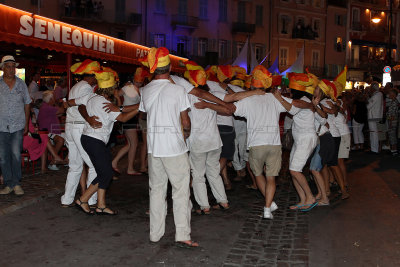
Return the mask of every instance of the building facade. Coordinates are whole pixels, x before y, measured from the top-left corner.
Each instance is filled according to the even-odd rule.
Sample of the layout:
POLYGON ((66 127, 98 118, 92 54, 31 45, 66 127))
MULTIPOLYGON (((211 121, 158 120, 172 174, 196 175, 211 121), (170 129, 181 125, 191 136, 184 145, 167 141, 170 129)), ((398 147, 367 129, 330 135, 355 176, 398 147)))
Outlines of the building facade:
MULTIPOLYGON (((344 65, 348 65, 350 79, 362 81, 368 73, 375 72, 388 63, 389 37, 388 23, 389 15, 387 4, 390 0, 205 0, 139 0, 135 1, 123 0, 92 1, 82 0, 0 0, 1 3, 69 23, 132 42, 148 46, 165 46, 174 54, 192 59, 204 66, 212 64, 232 64, 248 39, 258 62, 268 67, 278 58, 280 72, 284 71, 295 62, 304 48, 304 67, 320 77, 333 78, 343 69, 344 65), (382 22, 375 24, 370 20, 378 15, 382 22)), ((391 0, 393 2, 392 34, 392 66, 398 60, 397 48, 400 24, 399 0, 391 0)))
POLYGON ((347 11, 347 5, 346 1, 334 0, 330 0, 327 4, 326 38, 325 59, 324 58, 325 66, 325 77, 329 78, 333 78, 337 76, 344 67, 346 59, 346 35, 347 29, 346 25, 347 11))
POLYGON ((364 81, 368 76, 373 76, 378 78, 382 76, 383 67, 387 65, 394 65, 398 58, 397 52, 399 21, 399 1, 395 0, 350 0, 348 3, 347 16, 347 28, 346 61, 349 68, 348 79, 355 81, 364 81), (389 2, 392 2, 392 32, 389 31, 390 12, 389 7, 389 2), (377 19, 375 24, 373 19, 377 19))
POLYGON ((271 40, 269 45, 270 61, 274 60, 279 55, 279 70, 282 72, 294 63, 304 49, 304 66, 317 75, 322 76, 324 72, 325 37, 326 23, 326 0, 273 0, 270 2, 271 40))

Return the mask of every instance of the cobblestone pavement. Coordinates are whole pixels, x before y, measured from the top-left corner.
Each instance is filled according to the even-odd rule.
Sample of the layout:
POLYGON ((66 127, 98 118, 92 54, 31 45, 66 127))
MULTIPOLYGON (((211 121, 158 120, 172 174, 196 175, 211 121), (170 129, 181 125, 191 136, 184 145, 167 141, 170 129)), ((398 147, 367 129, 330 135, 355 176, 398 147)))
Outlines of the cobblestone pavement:
MULTIPOLYGON (((39 168, 36 168, 33 174, 31 170, 27 171, 24 167, 23 172, 23 176, 21 181, 21 185, 25 193, 23 196, 17 196, 13 193, 6 195, 0 195, 0 215, 9 213, 19 209, 25 207, 49 197, 56 196, 63 192, 64 188, 67 170, 67 167, 60 167, 60 171, 50 171, 45 174, 41 174, 39 168)), ((0 188, 4 188, 3 184, 0 188)))
POLYGON ((289 210, 289 205, 295 203, 296 196, 290 185, 286 184, 278 188, 275 200, 279 208, 274 214, 274 220, 267 220, 260 217, 263 211, 263 203, 261 199, 253 203, 250 207, 247 218, 244 222, 241 228, 237 238, 228 254, 223 266, 308 266, 308 214, 289 210))

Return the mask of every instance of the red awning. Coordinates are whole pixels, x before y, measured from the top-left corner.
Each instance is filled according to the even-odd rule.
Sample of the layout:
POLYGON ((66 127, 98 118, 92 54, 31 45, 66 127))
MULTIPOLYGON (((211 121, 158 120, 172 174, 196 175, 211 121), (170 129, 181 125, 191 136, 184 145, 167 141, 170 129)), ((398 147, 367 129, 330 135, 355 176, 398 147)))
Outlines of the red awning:
MULTIPOLYGON (((39 48, 52 50, 65 53, 77 54, 99 59, 125 63, 130 64, 140 64, 137 59, 147 54, 149 48, 95 32, 62 22, 44 17, 4 5, 0 4, 0 36, 0 41, 39 48)), ((185 70, 179 65, 179 61, 185 61, 188 59, 170 55, 173 70, 182 72, 185 70)))

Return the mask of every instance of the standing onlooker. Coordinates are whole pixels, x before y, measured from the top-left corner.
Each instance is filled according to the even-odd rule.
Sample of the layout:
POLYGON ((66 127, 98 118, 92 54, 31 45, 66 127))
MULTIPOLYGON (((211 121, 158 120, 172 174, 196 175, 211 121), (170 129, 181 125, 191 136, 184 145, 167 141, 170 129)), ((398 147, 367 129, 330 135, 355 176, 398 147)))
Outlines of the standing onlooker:
POLYGON ((0 66, 4 73, 0 80, 0 161, 0 165, 4 178, 5 188, 0 190, 0 194, 8 194, 14 191, 16 195, 22 195, 25 193, 19 184, 22 176, 21 165, 21 154, 23 137, 28 131, 28 126, 30 111, 30 104, 32 101, 29 95, 27 86, 21 79, 15 76, 17 64, 13 56, 7 55, 2 58, 0 66))
POLYGON ((40 74, 41 73, 37 72, 33 75, 31 83, 29 85, 28 89, 30 97, 35 101, 37 99, 42 99, 41 94, 43 93, 41 92, 40 92, 38 83, 37 83, 40 79, 40 74))
POLYGON ((178 246, 193 247, 198 247, 198 243, 192 241, 190 237, 191 229, 190 224, 191 214, 190 187, 190 167, 185 140, 190 134, 191 126, 188 111, 190 104, 184 88, 169 81, 171 68, 169 52, 165 47, 157 48, 152 47, 142 64, 149 66, 151 73, 155 73, 154 79, 143 88, 139 110, 147 113, 147 128, 150 199, 150 240, 157 243, 163 236, 165 232, 165 221, 167 213, 167 203, 166 199, 168 180, 172 185, 173 213, 176 230, 175 239, 178 246))
POLYGON ((388 124, 388 130, 390 146, 391 151, 392 155, 396 155, 398 154, 397 147, 397 128, 399 113, 399 103, 397 99, 398 94, 397 90, 392 88, 388 93, 388 96, 390 101, 388 101, 387 112, 386 116, 388 124))
POLYGON ((382 121, 383 113, 383 94, 379 90, 379 85, 377 82, 373 82, 370 87, 371 95, 368 101, 367 107, 368 111, 368 122, 370 134, 370 140, 371 152, 375 153, 379 153, 379 143, 378 126, 378 122, 382 121))
POLYGON ((356 150, 360 150, 364 149, 364 139, 363 128, 365 123, 367 123, 368 119, 367 115, 368 111, 366 105, 366 100, 364 95, 360 92, 358 92, 355 97, 355 99, 353 105, 353 116, 352 125, 354 144, 354 149, 356 150))

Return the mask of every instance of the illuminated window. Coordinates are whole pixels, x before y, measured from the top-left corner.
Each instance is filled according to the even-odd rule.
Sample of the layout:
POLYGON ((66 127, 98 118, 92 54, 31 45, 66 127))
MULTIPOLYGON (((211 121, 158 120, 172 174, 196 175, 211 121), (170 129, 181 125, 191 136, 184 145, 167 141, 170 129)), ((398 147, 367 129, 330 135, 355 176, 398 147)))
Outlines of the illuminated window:
POLYGON ((335 51, 340 52, 342 52, 343 46, 343 41, 341 37, 337 37, 335 40, 335 46, 334 44, 335 51))

